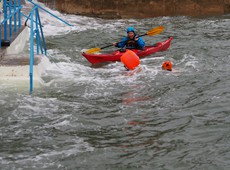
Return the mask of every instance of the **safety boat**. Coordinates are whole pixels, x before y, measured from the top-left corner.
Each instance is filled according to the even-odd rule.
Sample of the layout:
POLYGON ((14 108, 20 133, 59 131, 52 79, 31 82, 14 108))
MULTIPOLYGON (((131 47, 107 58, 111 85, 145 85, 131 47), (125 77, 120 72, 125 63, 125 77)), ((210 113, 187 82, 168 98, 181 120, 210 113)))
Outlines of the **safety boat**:
MULTIPOLYGON (((117 50, 115 51, 110 53, 104 54, 97 54, 87 53, 83 52, 82 54, 90 63, 95 64, 105 62, 113 62, 120 61, 121 56, 125 53, 125 50, 117 50)), ((161 42, 159 42, 151 46, 144 46, 146 47, 142 50, 138 49, 130 49, 134 52, 141 58, 157 52, 159 52, 167 50, 170 46, 170 44, 173 38, 171 37, 166 40, 161 42)))

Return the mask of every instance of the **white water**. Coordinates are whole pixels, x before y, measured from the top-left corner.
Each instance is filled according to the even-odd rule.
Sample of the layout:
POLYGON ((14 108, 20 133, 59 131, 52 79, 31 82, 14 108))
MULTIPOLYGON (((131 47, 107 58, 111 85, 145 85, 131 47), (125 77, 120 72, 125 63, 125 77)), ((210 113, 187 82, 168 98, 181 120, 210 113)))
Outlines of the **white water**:
MULTIPOLYGON (((103 19, 72 15, 68 15, 62 14, 57 11, 47 8, 44 4, 34 1, 36 3, 48 10, 52 13, 73 25, 74 26, 69 26, 58 20, 52 16, 48 14, 42 10, 39 10, 40 14, 41 20, 44 26, 43 30, 46 37, 58 36, 60 35, 72 33, 79 33, 83 31, 90 30, 100 30, 104 32, 117 32, 119 35, 119 29, 126 29, 127 24, 135 25, 137 26, 142 24, 136 20, 132 19, 128 20, 107 20, 106 23, 103 19)), ((116 75, 125 70, 122 64, 118 63, 110 64, 101 68, 97 69, 93 69, 85 66, 81 64, 71 63, 71 57, 67 56, 62 53, 57 49, 51 50, 48 49, 48 53, 51 57, 63 61, 56 64, 51 64, 53 65, 46 70, 49 71, 50 76, 55 77, 61 80, 65 79, 66 80, 70 79, 78 81, 80 76, 80 79, 88 79, 88 81, 92 81, 98 74, 111 74, 116 75)), ((142 72, 137 75, 141 75, 150 74, 155 75, 160 69, 165 56, 164 56, 151 60, 158 60, 159 65, 155 67, 148 68, 145 66, 142 72)), ((162 24, 162 22, 168 22, 169 17, 164 17, 163 20, 158 21, 158 25, 162 24)), ((119 81, 124 81, 122 77, 119 76, 115 78, 119 81)), ((26 6, 28 8, 32 8, 31 4, 27 1, 26 6)), ((142 62, 143 64, 148 63, 148 59, 144 59, 142 62)), ((86 50, 76 47, 76 51, 81 51, 86 50)), ((101 83, 104 84, 106 80, 102 80, 101 83)), ((76 57, 82 57, 81 55, 76 57)), ((157 22, 155 20, 155 25, 157 22)), ((125 30, 123 34, 125 35, 125 30)), ((100 79, 98 77, 98 82, 100 79)), ((130 81, 126 79, 126 81, 130 81)))
MULTIPOLYGON (((34 2, 50 12, 55 15, 64 20, 74 26, 69 26, 65 24, 61 21, 55 18, 49 14, 44 11, 40 9, 39 10, 40 17, 43 25, 44 25, 44 32, 45 36, 53 36, 67 34, 73 31, 79 32, 92 29, 93 30, 105 29, 112 30, 116 31, 118 27, 124 27, 126 21, 122 20, 110 21, 106 24, 102 24, 102 19, 97 19, 89 17, 82 16, 72 15, 61 14, 61 13, 55 10, 50 9, 43 4, 35 0, 32 2, 34 2)), ((26 1, 25 8, 30 9, 34 6, 30 3, 26 1)), ((131 20, 128 22, 133 23, 138 23, 134 20, 131 20)), ((27 11, 27 16, 28 14, 28 10, 25 11, 26 12, 27 11)))
POLYGON ((45 34, 51 48, 49 53, 55 62, 49 66, 43 75, 44 86, 36 91, 34 96, 6 92, 2 86, 0 87, 1 95, 0 101, 1 107, 0 127, 1 140, 0 169, 118 169, 229 169, 229 153, 227 149, 229 145, 229 87, 229 70, 228 63, 230 59, 229 52, 224 47, 229 47, 225 36, 215 37, 215 28, 222 29, 221 34, 227 29, 222 25, 228 25, 230 20, 214 19, 192 19, 185 17, 166 17, 142 20, 118 20, 112 21, 78 16, 57 14, 75 26, 70 27, 54 19, 41 11, 43 19, 45 34), (164 36, 172 35, 174 39, 169 50, 141 60, 141 72, 128 74, 124 69, 121 63, 113 63, 96 68, 91 67, 89 63, 81 56, 81 50, 95 45, 102 45, 113 39, 112 34, 117 38, 122 37, 126 26, 130 24, 136 25, 138 29, 146 31, 163 23, 166 29, 164 33, 156 37, 144 38, 148 43, 164 39, 164 36), (166 59, 170 59, 174 65, 173 72, 161 71, 161 63, 166 59), (136 120, 137 124, 128 124, 136 120), (93 35, 88 37, 88 33, 93 35), (218 43, 217 38, 221 38, 218 43))

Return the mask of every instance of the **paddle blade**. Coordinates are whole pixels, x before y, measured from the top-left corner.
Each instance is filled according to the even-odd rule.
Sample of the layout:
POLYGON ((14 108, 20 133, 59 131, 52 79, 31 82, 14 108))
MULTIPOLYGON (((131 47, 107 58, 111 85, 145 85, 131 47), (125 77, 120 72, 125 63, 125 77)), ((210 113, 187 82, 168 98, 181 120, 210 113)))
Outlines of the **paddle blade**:
POLYGON ((164 27, 162 26, 158 26, 160 27, 157 27, 147 32, 148 37, 149 36, 153 36, 161 33, 162 31, 163 33, 164 27))
POLYGON ((92 53, 96 53, 100 51, 102 49, 100 48, 92 48, 90 49, 85 51, 85 53, 90 53, 88 54, 92 53))

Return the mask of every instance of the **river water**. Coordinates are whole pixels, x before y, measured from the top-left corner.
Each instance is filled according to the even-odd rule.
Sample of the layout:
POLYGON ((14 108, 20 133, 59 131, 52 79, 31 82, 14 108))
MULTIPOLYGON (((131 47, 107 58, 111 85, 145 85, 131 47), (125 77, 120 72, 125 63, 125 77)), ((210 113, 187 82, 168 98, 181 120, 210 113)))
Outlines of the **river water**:
MULTIPOLYGON (((17 86, 11 87, 5 85, 0 87, 0 138, 0 170, 29 169, 45 170, 58 169, 72 170, 79 169, 106 169, 115 170, 119 169, 170 170, 174 169, 183 170, 228 170, 230 166, 230 86, 230 31, 230 15, 225 16, 205 18, 175 17, 163 17, 147 19, 107 20, 55 13, 74 25, 74 27, 68 27, 43 14, 43 19, 49 57, 51 63, 42 77, 43 81, 42 86, 34 91, 34 95, 29 95, 29 89, 18 90, 17 86), (154 54, 142 59, 139 72, 127 72, 120 62, 92 66, 81 54, 83 50, 95 47, 100 47, 119 40, 126 34, 125 30, 127 26, 134 26, 140 34, 160 25, 166 27, 162 34, 152 37, 143 37, 147 44, 153 44, 172 36, 173 40, 171 46, 167 51, 154 54), (173 71, 171 72, 161 70, 161 63, 167 59, 173 62, 173 71)), ((114 46, 101 52, 112 51, 114 46)))

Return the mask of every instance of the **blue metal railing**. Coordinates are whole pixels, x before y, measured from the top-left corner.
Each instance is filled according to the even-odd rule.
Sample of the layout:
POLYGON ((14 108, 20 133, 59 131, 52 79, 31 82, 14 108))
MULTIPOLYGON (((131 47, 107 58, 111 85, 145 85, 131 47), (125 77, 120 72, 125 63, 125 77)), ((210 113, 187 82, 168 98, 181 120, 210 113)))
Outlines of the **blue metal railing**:
POLYGON ((33 74, 34 56, 34 38, 35 36, 36 48, 37 54, 42 54, 47 55, 46 43, 42 27, 43 27, 41 21, 39 13, 39 9, 40 9, 51 15, 64 23, 69 26, 73 26, 72 25, 55 15, 30 0, 27 0, 34 5, 34 6, 29 15, 30 16, 27 16, 23 14, 27 19, 25 23, 26 24, 29 19, 30 21, 30 74, 29 72, 30 80, 30 93, 34 92, 33 91, 33 74))
POLYGON ((29 15, 30 16, 27 16, 21 12, 22 7, 21 4, 21 0, 5 0, 0 0, 0 4, 3 1, 3 7, 4 17, 3 21, 0 22, 0 49, 3 42, 6 46, 7 41, 9 46, 12 39, 13 32, 16 33, 21 30, 22 26, 21 23, 22 19, 21 17, 23 16, 27 18, 25 24, 26 26, 27 21, 30 20, 30 67, 29 71, 30 83, 30 93, 34 92, 33 91, 33 76, 34 56, 35 44, 34 44, 36 41, 36 50, 37 54, 42 54, 47 55, 46 43, 42 27, 43 27, 41 21, 39 14, 39 9, 43 10, 44 11, 69 26, 73 26, 72 25, 55 15, 30 0, 26 0, 29 2, 34 5, 29 15), (2 42, 2 28, 3 26, 4 30, 3 35, 4 39, 2 42))
POLYGON ((30 69, 29 73, 30 79, 30 93, 34 92, 33 91, 33 74, 34 56, 34 38, 35 36, 36 43, 37 49, 36 47, 37 54, 42 54, 46 55, 47 53, 46 44, 42 28, 41 20, 40 20, 38 8, 39 7, 35 6, 34 7, 31 11, 29 16, 30 22, 30 69))
MULTIPOLYGON (((3 8, 3 12, 4 18, 0 23, 0 33, 1 31, 0 38, 0 48, 2 47, 2 43, 5 45, 9 46, 11 39, 12 41, 13 32, 15 33, 22 28, 21 23, 21 8, 22 8, 20 0, 0 0, 1 5, 2 3, 3 8), (3 36, 4 39, 2 41, 2 28, 4 29, 3 36)), ((2 11, 1 13, 0 15, 2 15, 2 11)))

